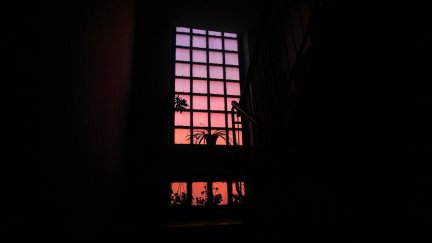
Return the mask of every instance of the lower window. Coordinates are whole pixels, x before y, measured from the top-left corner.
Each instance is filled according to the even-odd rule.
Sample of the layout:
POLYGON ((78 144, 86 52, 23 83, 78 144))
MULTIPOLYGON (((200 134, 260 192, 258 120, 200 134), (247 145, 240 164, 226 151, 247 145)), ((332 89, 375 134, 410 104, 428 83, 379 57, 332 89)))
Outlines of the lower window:
POLYGON ((242 205, 245 203, 246 195, 246 190, 244 181, 220 181, 206 182, 202 181, 186 182, 179 182, 171 182, 171 189, 170 206, 191 206, 198 207, 232 205, 242 205))

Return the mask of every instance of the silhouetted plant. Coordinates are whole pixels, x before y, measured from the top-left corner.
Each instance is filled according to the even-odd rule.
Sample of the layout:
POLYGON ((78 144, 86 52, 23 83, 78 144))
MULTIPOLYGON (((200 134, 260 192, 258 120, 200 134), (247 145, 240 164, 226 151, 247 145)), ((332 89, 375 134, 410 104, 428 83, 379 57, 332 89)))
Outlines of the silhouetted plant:
POLYGON ((220 204, 221 203, 223 199, 222 200, 222 196, 219 192, 219 194, 216 194, 218 190, 218 187, 214 187, 213 190, 213 204, 216 205, 220 204))
POLYGON ((233 203, 236 204, 243 204, 244 202, 244 196, 242 195, 233 194, 232 196, 233 198, 233 203))
POLYGON ((184 192, 180 193, 182 194, 176 193, 173 196, 172 193, 173 193, 171 189, 171 205, 187 205, 188 203, 188 197, 186 193, 184 192))
POLYGON ((196 204, 200 206, 203 206, 207 204, 207 186, 204 186, 204 191, 201 191, 201 195, 202 195, 204 196, 196 197, 195 200, 196 204))
POLYGON ((175 111, 179 111, 181 114, 184 110, 185 112, 186 107, 188 107, 189 106, 186 99, 178 97, 180 96, 178 94, 176 98, 175 96, 174 105, 174 109, 175 111))
MULTIPOLYGON (((196 204, 200 206, 204 206, 209 204, 208 197, 208 193, 207 186, 204 186, 204 190, 202 192, 201 190, 201 195, 203 195, 204 196, 196 197, 195 200, 196 204)), ((218 187, 213 187, 213 198, 212 203, 213 205, 217 205, 221 203, 223 199, 221 194, 216 194, 218 190, 218 187)))
POLYGON ((237 182, 239 181, 235 182, 235 192, 236 190, 237 194, 232 194, 233 199, 233 203, 236 204, 243 204, 245 201, 245 196, 243 195, 241 186, 242 186, 241 182, 237 182))
POLYGON ((209 131, 209 129, 195 129, 192 135, 187 135, 186 138, 189 142, 192 138, 195 144, 200 144, 204 141, 205 141, 207 145, 215 145, 217 140, 219 137, 226 141, 228 141, 228 144, 230 144, 230 140, 227 137, 226 131, 222 130, 209 131))

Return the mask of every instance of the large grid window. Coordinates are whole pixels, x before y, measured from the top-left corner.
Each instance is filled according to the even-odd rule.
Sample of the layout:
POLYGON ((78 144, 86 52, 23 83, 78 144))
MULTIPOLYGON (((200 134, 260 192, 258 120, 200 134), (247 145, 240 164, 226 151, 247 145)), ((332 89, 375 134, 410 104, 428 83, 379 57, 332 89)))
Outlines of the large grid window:
POLYGON ((208 140, 198 136, 190 136, 195 134, 216 133, 220 135, 216 141, 216 145, 232 145, 232 136, 235 131, 237 145, 242 145, 242 133, 240 123, 232 128, 231 115, 231 101, 239 101, 240 95, 239 43, 237 34, 179 27, 175 31, 175 42, 174 55, 175 59, 174 72, 174 96, 187 100, 188 106, 185 111, 174 113, 174 144, 208 144, 208 140))

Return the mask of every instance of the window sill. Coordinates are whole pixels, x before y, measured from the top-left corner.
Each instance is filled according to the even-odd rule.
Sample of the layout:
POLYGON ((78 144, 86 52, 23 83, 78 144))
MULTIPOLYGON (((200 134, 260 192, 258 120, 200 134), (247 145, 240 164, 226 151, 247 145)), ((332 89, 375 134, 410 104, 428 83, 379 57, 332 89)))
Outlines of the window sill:
POLYGON ((163 227, 173 228, 190 227, 205 227, 222 226, 237 225, 241 225, 245 224, 245 221, 241 219, 236 219, 230 218, 228 219, 205 219, 185 220, 171 221, 162 223, 158 226, 163 227))

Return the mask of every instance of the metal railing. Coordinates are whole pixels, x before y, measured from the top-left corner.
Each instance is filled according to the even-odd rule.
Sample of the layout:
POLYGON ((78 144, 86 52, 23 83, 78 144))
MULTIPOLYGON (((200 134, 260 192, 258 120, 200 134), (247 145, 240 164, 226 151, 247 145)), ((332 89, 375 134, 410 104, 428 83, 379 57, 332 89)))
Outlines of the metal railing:
MULTIPOLYGON (((259 52, 262 51, 263 39, 265 37, 264 33, 272 5, 276 1, 270 1, 265 5, 262 18, 260 24, 254 50, 253 50, 249 67, 246 74, 245 81, 242 88, 239 102, 232 101, 231 117, 232 127, 235 128, 235 125, 242 123, 235 120, 236 115, 243 117, 249 121, 256 127, 263 129, 263 122, 261 121, 253 114, 244 107, 245 102, 242 101, 248 96, 249 88, 253 74, 256 68, 259 52)), ((295 48, 295 61, 288 67, 289 75, 286 85, 282 90, 285 92, 285 87, 290 87, 290 83, 293 82, 293 73, 297 63, 298 63, 304 53, 307 41, 311 34, 312 24, 313 26, 314 17, 319 10, 319 1, 316 1, 314 5, 311 0, 309 1, 310 7, 310 13, 308 22, 305 29, 302 21, 302 38, 300 42, 300 46, 295 48)), ((237 139, 234 128, 233 133, 233 144, 237 146, 237 139)), ((289 10, 285 8, 286 13, 289 17, 289 10)), ((293 32, 290 33, 294 36, 293 32)), ((298 9, 300 16, 300 10, 298 9)))

